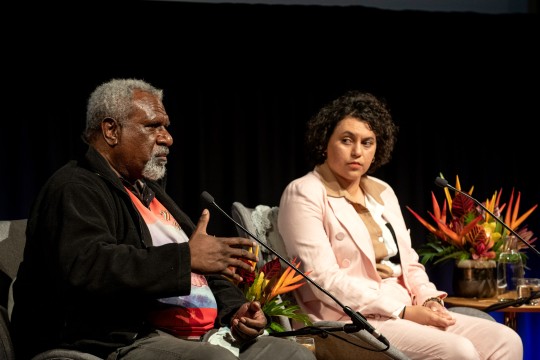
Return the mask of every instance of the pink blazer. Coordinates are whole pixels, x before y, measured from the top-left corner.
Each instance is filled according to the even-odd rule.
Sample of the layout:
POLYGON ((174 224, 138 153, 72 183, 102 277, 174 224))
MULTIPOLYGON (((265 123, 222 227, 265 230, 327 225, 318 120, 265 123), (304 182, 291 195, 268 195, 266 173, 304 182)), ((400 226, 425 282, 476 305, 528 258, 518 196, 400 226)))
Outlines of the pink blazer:
MULTIPOLYGON (((445 297, 446 293, 437 290, 434 284, 430 282, 424 267, 418 260, 418 255, 411 246, 410 234, 405 224, 397 197, 391 187, 380 179, 364 175, 363 184, 384 188, 380 195, 385 207, 383 214, 384 219, 391 224, 395 232, 403 271, 401 296, 394 296, 388 287, 381 287, 382 280, 376 270, 375 257, 368 230, 353 207, 342 197, 329 197, 318 173, 312 170, 306 175, 291 182, 283 192, 280 203, 278 217, 278 227, 284 241, 289 258, 298 256, 304 271, 312 271, 309 276, 319 285, 334 295, 339 301, 366 316, 379 318, 384 317, 393 317, 392 313, 406 305, 421 304, 428 298, 441 295, 445 297), (403 293, 408 292, 410 296, 409 304, 403 303, 403 293)), ((333 300, 311 284, 307 284, 295 291, 295 296, 303 311, 309 314, 312 320, 346 321, 350 319, 333 300)))

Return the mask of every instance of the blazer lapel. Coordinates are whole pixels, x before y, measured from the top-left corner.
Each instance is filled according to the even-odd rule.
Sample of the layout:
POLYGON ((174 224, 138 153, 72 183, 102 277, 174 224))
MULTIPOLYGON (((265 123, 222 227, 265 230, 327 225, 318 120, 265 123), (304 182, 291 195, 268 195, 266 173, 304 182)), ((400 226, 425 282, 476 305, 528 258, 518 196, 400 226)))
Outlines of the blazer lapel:
POLYGON ((369 233, 366 227, 362 225, 358 214, 353 207, 349 204, 345 198, 335 198, 329 197, 328 200, 335 217, 342 226, 342 230, 347 232, 358 248, 370 261, 375 269, 375 256, 369 233))

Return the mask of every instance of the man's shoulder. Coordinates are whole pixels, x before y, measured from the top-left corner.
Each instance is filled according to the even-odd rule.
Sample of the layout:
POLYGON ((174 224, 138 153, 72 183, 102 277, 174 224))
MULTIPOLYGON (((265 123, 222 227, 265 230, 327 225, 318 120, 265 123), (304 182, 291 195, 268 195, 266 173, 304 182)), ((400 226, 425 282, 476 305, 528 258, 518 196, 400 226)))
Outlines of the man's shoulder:
POLYGON ((55 194, 83 191, 83 189, 89 189, 102 190, 107 187, 106 181, 104 181, 104 177, 97 173, 85 167, 81 166, 77 160, 71 160, 63 166, 55 171, 48 179, 41 189, 51 196, 55 194))
POLYGON ((57 184, 72 181, 72 182, 93 183, 95 182, 96 178, 100 178, 98 174, 85 167, 81 166, 79 160, 71 160, 58 169, 53 173, 49 179, 49 183, 57 184))

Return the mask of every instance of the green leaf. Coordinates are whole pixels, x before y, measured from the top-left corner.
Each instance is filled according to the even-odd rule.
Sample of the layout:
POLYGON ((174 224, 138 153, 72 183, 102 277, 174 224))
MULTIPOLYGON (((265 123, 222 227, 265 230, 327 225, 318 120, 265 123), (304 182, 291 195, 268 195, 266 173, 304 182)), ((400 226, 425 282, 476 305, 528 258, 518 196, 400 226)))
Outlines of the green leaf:
POLYGON ((272 321, 268 326, 267 329, 268 327, 269 332, 283 332, 287 330, 280 324, 280 323, 272 321))
POLYGON ((277 297, 263 305, 263 312, 267 315, 271 317, 276 316, 284 316, 291 319, 298 321, 308 326, 312 325, 312 323, 307 315, 298 311, 302 309, 297 305, 293 305, 290 301, 281 299, 277 297))

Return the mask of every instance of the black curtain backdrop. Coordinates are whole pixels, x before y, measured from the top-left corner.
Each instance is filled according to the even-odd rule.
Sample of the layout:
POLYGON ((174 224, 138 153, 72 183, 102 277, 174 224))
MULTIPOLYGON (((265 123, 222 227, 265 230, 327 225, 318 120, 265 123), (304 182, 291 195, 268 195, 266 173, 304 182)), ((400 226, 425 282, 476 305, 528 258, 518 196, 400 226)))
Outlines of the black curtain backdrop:
MULTIPOLYGON (((386 99, 401 130, 392 161, 375 174, 392 185, 399 197, 416 246, 422 244, 427 232, 405 209, 406 204, 425 216, 431 208, 431 191, 442 201, 444 192, 433 183, 441 172, 453 185, 457 174, 465 191, 474 186, 473 196, 482 201, 501 189, 507 200, 513 187, 522 194, 521 213, 540 202, 540 187, 537 178, 539 149, 537 132, 539 91, 538 14, 495 15, 455 12, 391 11, 360 7, 205 4, 152 1, 108 4, 78 2, 62 6, 48 4, 20 6, 9 16, 13 17, 4 46, 4 110, 0 188, 0 219, 25 218, 40 187, 56 169, 85 150, 79 136, 84 127, 86 98, 97 85, 114 77, 139 77, 165 90, 164 102, 172 122, 170 129, 174 139, 169 165, 168 191, 196 222, 202 209, 200 194, 206 189, 227 212, 235 200, 252 207, 258 204, 277 205, 285 184, 309 171, 304 161, 303 144, 304 124, 320 107, 349 89, 364 89, 386 99)), ((220 214, 212 208, 209 234, 236 235, 234 227, 220 214)), ((540 258, 529 251, 527 277, 540 277, 540 258)), ((439 286, 451 292, 443 268, 431 269, 439 286)), ((525 223, 540 236, 540 208, 525 223)))

